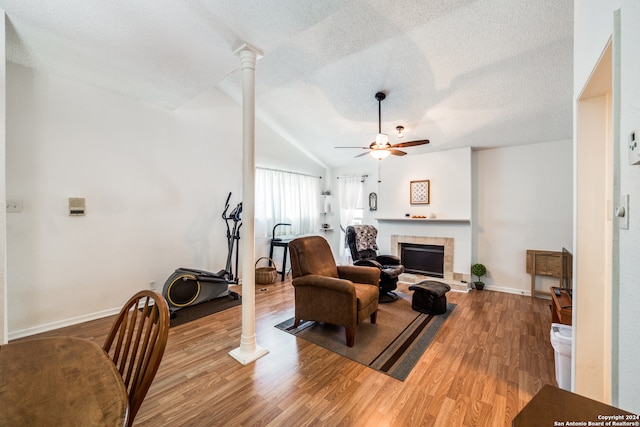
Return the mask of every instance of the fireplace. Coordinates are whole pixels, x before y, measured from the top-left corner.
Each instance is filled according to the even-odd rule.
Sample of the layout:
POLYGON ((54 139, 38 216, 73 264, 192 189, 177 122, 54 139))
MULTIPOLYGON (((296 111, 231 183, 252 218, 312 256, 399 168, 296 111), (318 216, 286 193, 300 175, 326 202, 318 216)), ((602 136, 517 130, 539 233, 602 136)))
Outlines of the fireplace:
MULTIPOLYGON (((442 232, 455 237, 426 236, 419 234, 431 231, 440 230, 436 223, 429 223, 429 228, 420 222, 416 222, 409 231, 416 229, 416 234, 389 234, 391 241, 389 249, 390 254, 402 258, 402 244, 410 244, 418 246, 437 246, 442 253, 441 260, 437 263, 442 266, 436 270, 432 268, 413 268, 409 259, 409 270, 430 270, 426 273, 422 272, 418 273, 408 272, 405 263, 405 272, 399 276, 399 283, 411 285, 426 280, 436 280, 450 285, 452 290, 465 292, 469 290, 470 277, 467 258, 463 254, 462 259, 465 265, 457 267, 460 271, 454 272, 454 242, 460 239, 462 251, 471 250, 467 245, 466 233, 461 233, 456 229, 442 232)), ((398 226, 399 230, 403 228, 398 226)))
MULTIPOLYGON (((405 276, 414 276, 415 280, 420 280, 420 277, 436 277, 444 279, 445 282, 462 279, 457 275, 454 279, 453 264, 454 239, 446 237, 417 236, 399 235, 391 235, 391 254, 401 257, 402 249, 402 245, 410 244, 416 246, 436 246, 442 248, 442 265, 438 275, 421 273, 409 273, 405 276)), ((406 277, 404 281, 402 275, 400 281, 411 282, 414 280, 406 277)), ((405 272, 407 268, 405 264, 405 272)))
POLYGON ((444 277, 444 259, 445 247, 442 245, 434 245, 410 243, 400 243, 400 253, 401 263, 405 268, 405 272, 409 273, 426 275, 428 276, 442 278, 444 277))

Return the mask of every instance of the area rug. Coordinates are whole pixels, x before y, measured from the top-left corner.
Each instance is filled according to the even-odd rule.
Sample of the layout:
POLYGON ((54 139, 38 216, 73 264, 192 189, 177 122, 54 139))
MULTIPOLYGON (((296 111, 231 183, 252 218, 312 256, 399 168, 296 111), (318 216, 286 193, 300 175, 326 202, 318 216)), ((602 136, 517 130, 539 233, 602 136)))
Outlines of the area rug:
POLYGON ((344 328, 320 322, 304 321, 297 328, 293 327, 293 317, 275 326, 277 328, 301 338, 402 381, 407 377, 446 320, 455 308, 455 304, 449 303, 445 314, 435 316, 416 312, 411 307, 411 296, 398 291, 399 301, 379 305, 376 324, 371 324, 368 320, 357 327, 354 347, 346 347, 344 328))
POLYGON ((170 321, 170 327, 176 326, 228 309, 237 306, 241 304, 241 297, 235 298, 231 295, 229 295, 183 308, 175 312, 175 316, 170 321))

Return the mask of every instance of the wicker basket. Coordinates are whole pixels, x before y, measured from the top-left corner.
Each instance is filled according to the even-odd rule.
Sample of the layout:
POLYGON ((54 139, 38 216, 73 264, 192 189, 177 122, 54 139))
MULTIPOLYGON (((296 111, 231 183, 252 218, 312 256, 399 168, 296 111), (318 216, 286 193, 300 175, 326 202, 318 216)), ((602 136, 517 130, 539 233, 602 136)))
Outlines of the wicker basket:
POLYGON ((255 272, 255 280, 256 284, 270 284, 275 282, 277 275, 277 273, 274 261, 270 258, 266 257, 261 257, 255 262, 256 267, 255 272), (257 267, 258 262, 264 258, 270 262, 269 266, 265 267, 257 267))

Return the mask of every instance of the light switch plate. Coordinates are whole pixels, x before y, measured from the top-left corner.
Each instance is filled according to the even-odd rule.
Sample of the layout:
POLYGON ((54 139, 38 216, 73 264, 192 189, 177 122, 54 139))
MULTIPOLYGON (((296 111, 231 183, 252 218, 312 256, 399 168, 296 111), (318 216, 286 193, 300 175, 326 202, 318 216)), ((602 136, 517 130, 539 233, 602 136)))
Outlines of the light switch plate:
POLYGON ((625 194, 620 196, 620 205, 616 210, 615 214, 618 218, 618 225, 620 229, 629 229, 629 194, 625 194))
POLYGON ((10 200, 6 200, 6 212, 9 213, 18 213, 22 212, 22 200, 19 200, 14 199, 10 200))

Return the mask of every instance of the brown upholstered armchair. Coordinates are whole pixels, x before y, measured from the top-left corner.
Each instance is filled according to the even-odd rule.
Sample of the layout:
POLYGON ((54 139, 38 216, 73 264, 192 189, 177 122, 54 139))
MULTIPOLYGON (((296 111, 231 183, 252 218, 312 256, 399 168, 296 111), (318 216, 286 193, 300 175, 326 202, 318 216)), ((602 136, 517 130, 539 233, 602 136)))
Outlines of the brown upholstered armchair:
POLYGON ((295 298, 295 328, 303 320, 324 322, 345 327, 347 345, 351 347, 355 342, 356 326, 368 318, 375 324, 378 306, 380 270, 374 267, 344 266, 337 266, 327 241, 321 236, 310 236, 296 239, 289 243, 295 298))

